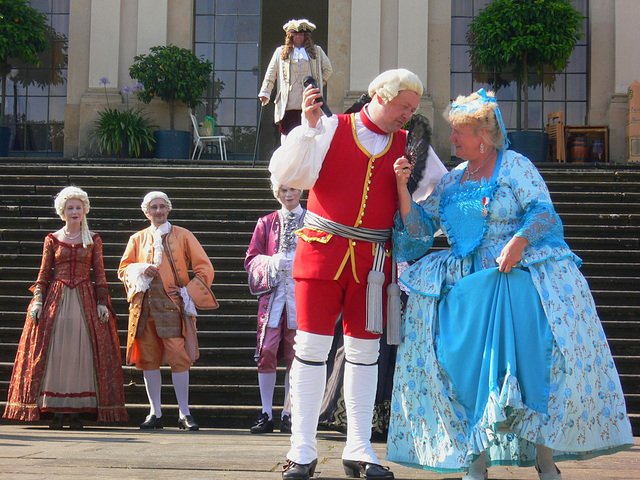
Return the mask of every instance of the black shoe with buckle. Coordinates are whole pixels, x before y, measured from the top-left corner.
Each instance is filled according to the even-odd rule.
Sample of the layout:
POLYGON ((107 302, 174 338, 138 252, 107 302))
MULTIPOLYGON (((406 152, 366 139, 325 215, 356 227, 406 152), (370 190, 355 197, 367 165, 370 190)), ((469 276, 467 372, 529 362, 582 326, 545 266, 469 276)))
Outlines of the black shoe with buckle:
POLYGON ((69 415, 69 425, 70 429, 75 430, 80 430, 83 428, 83 424, 79 414, 77 413, 73 413, 69 415))
POLYGON ((343 460, 343 465, 346 475, 353 478, 358 478, 362 475, 365 479, 369 480, 373 479, 380 480, 391 480, 395 478, 393 473, 387 468, 377 464, 360 461, 343 460))
POLYGON ((199 426, 194 419, 192 415, 186 415, 185 417, 179 418, 178 423, 180 429, 190 430, 193 431, 197 431, 199 430, 199 426))
POLYGON ((287 464, 283 468, 282 476, 283 480, 309 480, 314 474, 317 463, 317 459, 314 459, 311 463, 307 464, 299 464, 287 459, 287 464))
POLYGON ((269 415, 264 411, 252 425, 250 429, 251 433, 259 434, 264 433, 272 433, 274 429, 274 421, 269 419, 269 415))
POLYGON ((159 429, 163 429, 163 417, 159 418, 152 414, 146 417, 145 421, 140 424, 140 429, 143 430, 159 429))
POLYGON ((291 432, 291 419, 290 415, 285 415, 281 418, 280 425, 280 432, 283 433, 290 434, 291 432))

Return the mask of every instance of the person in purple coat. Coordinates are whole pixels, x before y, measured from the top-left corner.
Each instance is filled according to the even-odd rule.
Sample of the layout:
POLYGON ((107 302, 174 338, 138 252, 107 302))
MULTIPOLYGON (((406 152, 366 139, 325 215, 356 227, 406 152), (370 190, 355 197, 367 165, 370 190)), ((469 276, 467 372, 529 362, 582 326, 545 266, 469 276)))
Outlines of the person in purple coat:
POLYGON ((306 210, 300 204, 301 190, 278 184, 272 184, 274 196, 281 203, 282 208, 258 219, 245 259, 245 268, 248 274, 248 282, 251 293, 259 297, 257 324, 257 345, 255 353, 262 406, 261 414, 251 427, 251 433, 272 433, 274 428, 273 411, 273 397, 276 381, 276 369, 279 360, 285 360, 287 367, 287 374, 285 378, 285 403, 280 420, 280 432, 291 433, 291 417, 287 409, 289 386, 289 370, 294 357, 294 339, 296 332, 296 314, 292 268, 298 236, 293 233, 301 227, 306 210))

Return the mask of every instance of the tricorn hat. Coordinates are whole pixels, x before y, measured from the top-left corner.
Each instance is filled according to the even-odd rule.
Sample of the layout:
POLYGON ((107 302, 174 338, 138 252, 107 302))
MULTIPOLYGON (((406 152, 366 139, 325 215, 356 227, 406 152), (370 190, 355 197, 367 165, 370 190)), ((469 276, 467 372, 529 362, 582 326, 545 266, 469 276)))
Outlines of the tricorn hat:
POLYGON ((315 30, 316 28, 315 24, 306 19, 292 19, 282 26, 285 32, 296 32, 309 33, 315 30))

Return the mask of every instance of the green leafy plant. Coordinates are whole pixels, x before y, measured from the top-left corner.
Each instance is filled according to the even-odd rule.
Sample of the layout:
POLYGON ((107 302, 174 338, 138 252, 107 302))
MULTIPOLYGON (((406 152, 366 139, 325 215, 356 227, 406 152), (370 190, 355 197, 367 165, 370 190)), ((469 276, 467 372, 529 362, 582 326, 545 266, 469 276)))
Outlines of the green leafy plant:
MULTIPOLYGON (((130 158, 138 158, 143 154, 152 150, 155 143, 153 130, 157 128, 142 110, 128 107, 128 93, 145 89, 142 85, 137 84, 132 87, 124 87, 122 93, 127 95, 127 106, 125 110, 110 107, 107 95, 107 109, 98 112, 98 117, 94 122, 94 127, 90 134, 93 142, 102 154, 107 154, 122 158, 126 155, 130 158)), ((110 81, 104 76, 100 81, 100 85, 104 85, 106 95, 106 86, 110 81)))
POLYGON ((47 19, 45 15, 30 6, 26 0, 1 0, 0 5, 0 74, 1 78, 0 115, 0 125, 4 124, 6 88, 6 79, 12 67, 10 60, 15 59, 38 66, 40 62, 39 53, 49 48, 47 19))
MULTIPOLYGON (((475 77, 485 81, 497 89, 509 83, 505 78, 505 74, 514 74, 517 82, 517 129, 521 131, 521 105, 524 104, 524 130, 528 130, 528 93, 530 81, 530 71, 541 75, 547 67, 559 72, 564 69, 577 42, 582 36, 581 31, 583 17, 571 4, 570 0, 495 0, 481 10, 470 24, 467 37, 470 44, 471 63, 475 77)), ((547 88, 553 88, 553 83, 548 83, 547 88)))
POLYGON ((134 63, 129 70, 130 77, 137 80, 145 86, 145 90, 138 93, 138 98, 145 103, 150 103, 155 97, 169 103, 170 117, 170 129, 174 131, 175 101, 182 101, 192 109, 203 103, 201 97, 203 92, 209 85, 211 81, 212 62, 198 57, 189 50, 171 45, 169 46, 155 46, 150 48, 150 53, 135 56, 134 63))

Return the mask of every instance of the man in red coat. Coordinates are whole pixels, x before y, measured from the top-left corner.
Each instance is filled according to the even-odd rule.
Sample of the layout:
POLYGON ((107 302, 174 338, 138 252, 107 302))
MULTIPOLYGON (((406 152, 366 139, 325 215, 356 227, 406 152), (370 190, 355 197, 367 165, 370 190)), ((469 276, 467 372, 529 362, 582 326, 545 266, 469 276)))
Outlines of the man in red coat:
POLYGON ((370 443, 373 410, 377 381, 377 358, 386 307, 385 294, 391 271, 390 244, 391 229, 398 204, 394 162, 404 155, 406 132, 401 129, 418 107, 423 88, 420 78, 408 70, 398 69, 382 73, 370 84, 368 93, 372 100, 359 113, 326 117, 321 113, 321 91, 311 86, 306 88, 303 97, 303 124, 292 131, 283 146, 274 153, 269 168, 275 181, 292 187, 309 190, 308 210, 296 252, 293 269, 297 314, 296 354, 291 371, 292 437, 283 479, 307 479, 313 475, 317 461, 316 436, 318 416, 326 380, 326 359, 332 343, 336 317, 343 312, 345 355, 344 394, 347 413, 347 441, 342 456, 345 472, 350 476, 363 476, 368 479, 393 479, 393 473, 381 465, 370 443))

